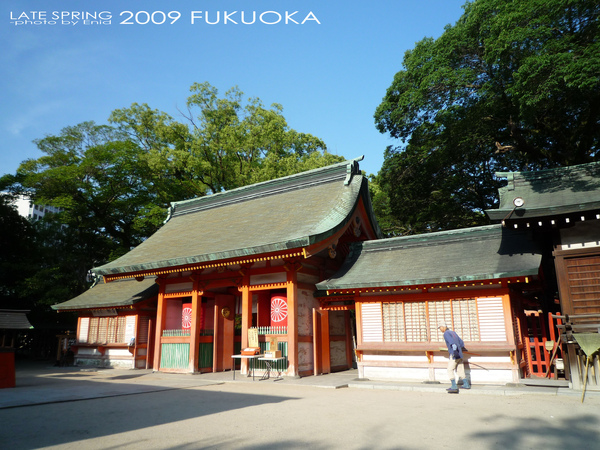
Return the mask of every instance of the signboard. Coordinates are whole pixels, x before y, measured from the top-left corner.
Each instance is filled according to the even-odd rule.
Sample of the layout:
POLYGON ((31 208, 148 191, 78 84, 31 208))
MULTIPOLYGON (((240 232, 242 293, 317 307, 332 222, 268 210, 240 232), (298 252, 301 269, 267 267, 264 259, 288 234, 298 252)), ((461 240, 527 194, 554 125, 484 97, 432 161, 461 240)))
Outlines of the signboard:
POLYGON ((256 328, 249 328, 248 331, 248 346, 250 347, 257 348, 259 347, 258 334, 258 329, 256 328))
POLYGON ((276 336, 271 336, 269 340, 269 351, 271 351, 273 352, 278 350, 278 340, 276 336))

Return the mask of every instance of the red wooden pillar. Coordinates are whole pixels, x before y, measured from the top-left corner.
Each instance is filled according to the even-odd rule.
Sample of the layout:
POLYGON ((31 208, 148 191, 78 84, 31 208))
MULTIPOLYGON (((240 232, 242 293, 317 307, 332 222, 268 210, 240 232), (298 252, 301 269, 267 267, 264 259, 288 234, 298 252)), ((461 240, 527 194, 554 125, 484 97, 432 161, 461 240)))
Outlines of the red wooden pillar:
POLYGON ((164 296, 165 290, 165 284, 162 280, 158 279, 156 281, 159 285, 159 289, 157 305, 157 320, 155 334, 155 342, 154 361, 153 368, 155 371, 160 370, 161 346, 162 348, 161 342, 162 332, 166 318, 166 308, 164 296))
POLYGON ((298 347, 298 300, 297 277, 297 270, 287 270, 287 296, 288 318, 287 328, 288 348, 288 361, 289 365, 288 370, 288 375, 297 376, 299 375, 298 347))
POLYGON ((313 308, 313 359, 314 363, 313 370, 313 374, 316 376, 322 374, 322 363, 321 340, 321 326, 320 315, 319 311, 315 308, 313 308))
POLYGON ((220 306, 217 298, 215 296, 215 303, 212 309, 213 319, 213 369, 212 367, 213 372, 217 372, 221 371, 222 363, 221 365, 222 341, 222 323, 219 319, 219 312, 220 306))
POLYGON ((330 337, 329 328, 329 310, 321 310, 320 312, 321 324, 320 328, 321 334, 322 352, 322 371, 325 375, 331 373, 330 337))
POLYGON ((153 364, 154 353, 155 343, 155 338, 152 337, 155 335, 154 325, 155 327, 155 320, 150 316, 148 325, 147 344, 146 369, 150 369, 154 367, 153 364))
POLYGON ((204 292, 199 290, 199 284, 198 279, 196 276, 193 280, 192 299, 192 320, 190 332, 190 341, 189 368, 190 372, 195 373, 199 371, 199 342, 201 318, 201 296, 204 292))
MULTIPOLYGON (((243 349, 248 347, 248 331, 252 324, 252 294, 249 287, 249 277, 245 277, 243 285, 238 289, 241 291, 242 313, 241 345, 242 350, 243 349)), ((248 373, 248 359, 241 359, 240 371, 243 375, 248 373)))

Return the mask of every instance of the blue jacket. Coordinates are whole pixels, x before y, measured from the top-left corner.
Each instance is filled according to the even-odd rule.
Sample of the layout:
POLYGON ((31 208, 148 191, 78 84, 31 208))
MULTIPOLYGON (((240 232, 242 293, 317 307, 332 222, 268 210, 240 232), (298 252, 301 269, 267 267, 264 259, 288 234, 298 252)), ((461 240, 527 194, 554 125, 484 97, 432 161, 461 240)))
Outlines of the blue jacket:
POLYGON ((464 343, 457 333, 447 328, 443 335, 449 352, 449 356, 454 359, 462 359, 463 355, 462 350, 464 346, 464 343), (458 350, 459 354, 459 358, 453 358, 454 350, 458 350))

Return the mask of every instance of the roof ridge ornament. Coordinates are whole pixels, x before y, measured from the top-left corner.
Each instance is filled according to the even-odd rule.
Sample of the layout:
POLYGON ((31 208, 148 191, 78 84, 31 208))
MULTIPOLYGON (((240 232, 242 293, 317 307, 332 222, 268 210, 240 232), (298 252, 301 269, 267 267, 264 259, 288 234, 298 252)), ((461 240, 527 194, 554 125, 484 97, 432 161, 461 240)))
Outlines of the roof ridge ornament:
POLYGON ((359 161, 362 161, 364 159, 364 155, 361 156, 349 161, 349 163, 346 168, 346 177, 344 181, 344 185, 346 186, 350 184, 352 180, 353 175, 360 174, 359 161))
POLYGON ((170 204, 168 208, 167 215, 166 219, 163 222, 163 224, 165 224, 171 219, 173 211, 173 206, 170 204))

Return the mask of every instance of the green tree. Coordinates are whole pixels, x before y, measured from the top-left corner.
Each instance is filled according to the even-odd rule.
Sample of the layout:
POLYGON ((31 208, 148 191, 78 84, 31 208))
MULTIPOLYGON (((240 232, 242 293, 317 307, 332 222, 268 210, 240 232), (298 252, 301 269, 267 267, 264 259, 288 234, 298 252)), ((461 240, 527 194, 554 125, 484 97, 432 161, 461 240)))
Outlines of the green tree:
POLYGON ((21 289, 20 280, 35 273, 33 259, 35 253, 35 231, 31 223, 25 218, 21 217, 12 202, 16 198, 0 193, 0 308, 18 308, 25 309, 30 305, 24 305, 19 301, 21 289))
POLYGON ((49 308, 53 304, 71 298, 83 291, 88 285, 85 281, 86 272, 80 273, 85 266, 86 252, 78 248, 75 237, 63 227, 51 221, 43 220, 32 222, 21 216, 13 205, 14 197, 6 194, 0 196, 0 272, 0 308, 29 310, 28 318, 36 330, 41 330, 50 326, 54 336, 58 330, 70 328, 67 324, 72 317, 65 313, 59 317, 49 308))
POLYGON ((117 256, 129 250, 155 230, 164 219, 164 210, 168 201, 155 191, 153 181, 154 174, 147 165, 142 150, 119 131, 105 125, 97 125, 92 122, 85 122, 78 125, 64 128, 59 136, 50 136, 36 141, 37 146, 45 155, 37 159, 26 160, 20 166, 15 176, 4 177, 4 182, 9 182, 11 190, 28 195, 36 204, 57 206, 63 210, 55 219, 69 228, 69 233, 79 237, 80 244, 88 249, 90 268, 93 264, 102 262, 110 255, 117 256))
POLYGON ((129 108, 115 110, 110 117, 110 121, 148 152, 147 161, 152 169, 159 172, 169 169, 172 173, 167 178, 170 182, 174 178, 184 186, 183 192, 189 194, 186 198, 227 190, 279 176, 300 172, 307 167, 319 167, 340 159, 326 153, 326 146, 321 140, 311 135, 290 129, 282 113, 282 107, 276 103, 267 109, 258 98, 251 98, 244 102, 244 94, 236 87, 230 89, 221 98, 217 89, 208 83, 196 83, 190 87, 191 94, 187 100, 187 109, 182 115, 182 122, 178 122, 165 113, 152 109, 147 105, 134 104, 129 108))
POLYGON ((600 140, 600 46, 599 20, 600 4, 590 0, 535 0, 507 2, 502 0, 478 0, 464 5, 465 13, 454 26, 448 26, 438 39, 425 38, 404 55, 403 69, 395 75, 393 82, 375 113, 375 123, 380 132, 388 133, 402 142, 397 148, 388 147, 379 180, 381 189, 388 194, 390 208, 397 224, 411 232, 431 231, 486 223, 482 210, 493 207, 496 201, 498 182, 493 176, 496 171, 531 170, 589 162, 597 159, 600 140))

